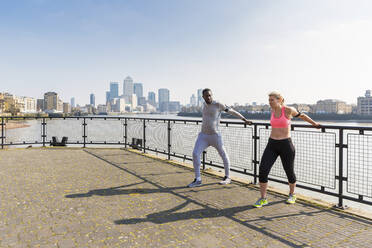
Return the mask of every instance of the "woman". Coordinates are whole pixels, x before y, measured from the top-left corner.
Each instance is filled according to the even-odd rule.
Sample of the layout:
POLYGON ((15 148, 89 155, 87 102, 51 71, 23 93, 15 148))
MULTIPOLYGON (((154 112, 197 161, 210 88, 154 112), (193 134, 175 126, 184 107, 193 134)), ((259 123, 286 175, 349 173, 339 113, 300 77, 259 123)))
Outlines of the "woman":
POLYGON ((296 181, 296 177, 294 171, 294 167, 295 149, 292 142, 290 134, 291 126, 291 119, 294 117, 298 117, 311 124, 316 128, 320 128, 320 125, 305 114, 299 112, 295 109, 284 105, 284 98, 277 92, 273 92, 269 94, 269 103, 272 111, 270 123, 272 127, 269 140, 262 157, 259 169, 259 177, 261 197, 256 202, 253 206, 258 208, 268 204, 266 196, 268 183, 268 175, 278 156, 280 156, 284 169, 288 179, 290 191, 289 192, 289 197, 286 203, 294 204, 296 200, 294 193, 296 181))

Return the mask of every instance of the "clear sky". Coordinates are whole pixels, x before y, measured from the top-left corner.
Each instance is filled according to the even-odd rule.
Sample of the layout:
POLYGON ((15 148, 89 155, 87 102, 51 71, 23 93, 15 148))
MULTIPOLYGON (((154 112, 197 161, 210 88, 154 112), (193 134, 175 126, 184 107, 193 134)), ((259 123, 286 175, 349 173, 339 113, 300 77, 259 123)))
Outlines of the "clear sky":
POLYGON ((364 95, 366 89, 372 89, 372 1, 364 0, 145 0, 0 0, 0 91, 39 98, 47 91, 57 91, 65 102, 74 96, 78 104, 89 104, 89 93, 95 93, 97 103, 104 103, 110 80, 120 82, 121 93, 123 80, 128 74, 137 82, 143 82, 145 93, 163 88, 170 88, 171 100, 178 100, 187 104, 191 95, 199 88, 210 87, 214 92, 215 98, 227 104, 240 103, 267 103, 267 93, 273 90, 281 91, 287 102, 314 103, 320 99, 340 99, 350 103, 356 103, 356 97, 364 95))

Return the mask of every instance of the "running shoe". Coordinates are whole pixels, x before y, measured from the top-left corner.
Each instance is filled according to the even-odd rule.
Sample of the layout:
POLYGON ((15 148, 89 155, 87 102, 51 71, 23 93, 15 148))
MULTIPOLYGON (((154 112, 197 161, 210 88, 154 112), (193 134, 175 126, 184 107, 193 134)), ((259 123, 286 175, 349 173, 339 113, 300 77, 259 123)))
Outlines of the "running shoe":
POLYGON ((192 188, 193 187, 198 187, 202 185, 202 181, 200 180, 198 181, 197 179, 193 179, 195 180, 186 187, 192 188))
POLYGON ((294 204, 296 201, 296 196, 292 194, 289 194, 289 196, 286 202, 289 204, 294 204))
POLYGON ((268 203, 267 199, 265 198, 259 198, 253 206, 257 208, 261 208, 263 206, 267 205, 268 203))
POLYGON ((219 184, 223 185, 230 184, 231 183, 231 179, 225 176, 222 181, 219 182, 219 184))

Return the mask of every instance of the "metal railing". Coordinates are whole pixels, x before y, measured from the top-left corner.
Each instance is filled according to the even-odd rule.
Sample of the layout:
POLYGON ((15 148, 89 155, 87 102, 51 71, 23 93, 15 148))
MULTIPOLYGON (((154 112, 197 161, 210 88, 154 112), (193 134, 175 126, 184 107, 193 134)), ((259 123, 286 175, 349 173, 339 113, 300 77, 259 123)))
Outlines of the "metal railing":
MULTIPOLYGON (((85 147, 96 145, 116 145, 127 147, 131 145, 133 139, 142 140, 138 148, 144 152, 152 152, 165 155, 169 159, 175 158, 192 161, 192 155, 193 147, 201 126, 201 120, 190 120, 120 117, 41 117, 37 118, 17 117, 1 117, 1 149, 7 146, 34 145, 46 146, 50 144, 53 136, 61 137, 68 136, 67 144, 85 147), (31 127, 12 130, 6 127, 12 122, 26 121, 31 127)), ((372 205, 372 127, 361 127, 324 125, 321 129, 316 129, 308 125, 292 124, 292 139, 296 149, 295 170, 297 177, 297 187, 336 197, 338 198, 338 207, 343 208, 345 199, 365 204, 372 205)), ((241 122, 231 121, 222 121, 220 127, 222 138, 231 162, 231 170, 242 174, 252 176, 254 185, 258 182, 258 172, 259 160, 267 143, 270 132, 270 123, 253 123, 250 127, 241 122)), ((213 148, 209 148, 203 153, 202 160, 203 168, 210 166, 223 169, 223 164, 217 152, 213 148)), ((280 159, 277 159, 270 173, 270 180, 280 183, 287 183, 280 159)))

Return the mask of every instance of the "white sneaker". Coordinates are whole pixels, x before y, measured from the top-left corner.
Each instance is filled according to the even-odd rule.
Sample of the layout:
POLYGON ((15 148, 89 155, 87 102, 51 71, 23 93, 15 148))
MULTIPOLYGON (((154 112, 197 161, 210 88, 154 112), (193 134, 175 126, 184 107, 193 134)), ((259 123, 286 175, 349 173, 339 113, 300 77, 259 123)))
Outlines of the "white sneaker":
POLYGON ((197 179, 193 179, 195 180, 186 187, 192 188, 193 187, 198 187, 202 185, 202 181, 200 180, 201 181, 197 181, 197 179))
POLYGON ((230 184, 231 183, 231 179, 225 176, 221 182, 218 183, 222 185, 230 184))
POLYGON ((289 194, 289 196, 286 202, 289 204, 294 204, 296 201, 296 196, 292 194, 289 194))

